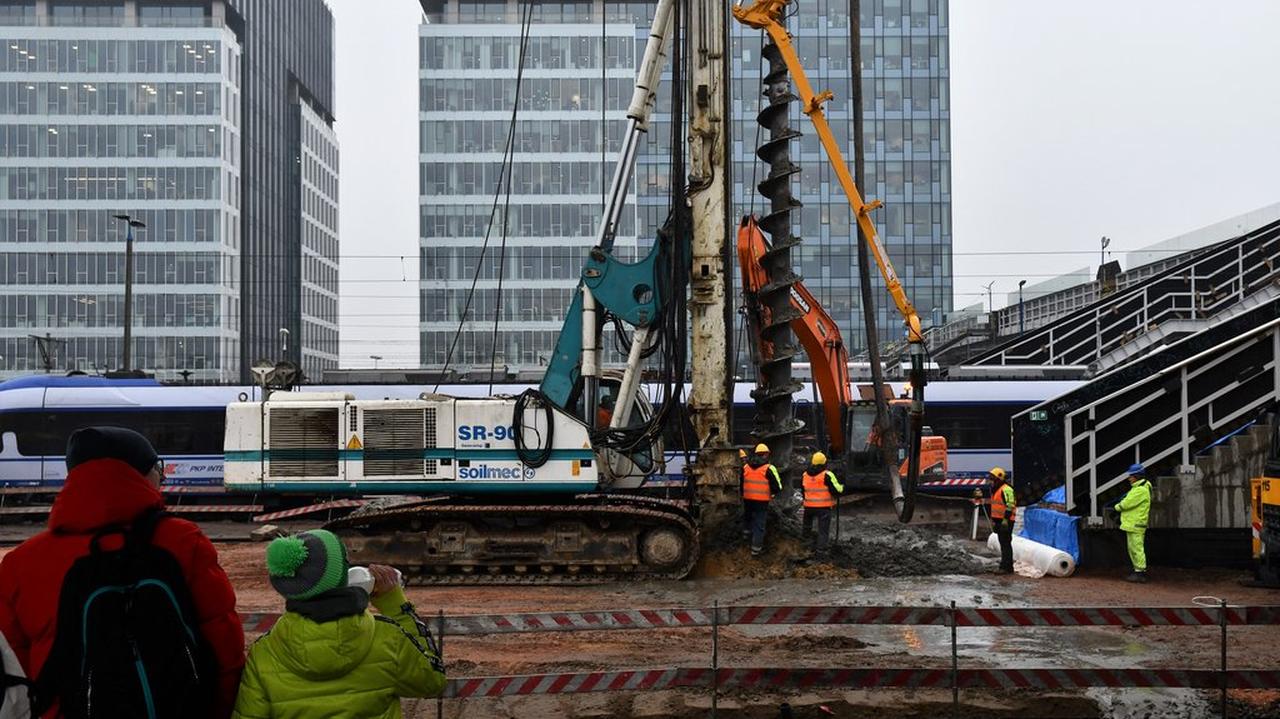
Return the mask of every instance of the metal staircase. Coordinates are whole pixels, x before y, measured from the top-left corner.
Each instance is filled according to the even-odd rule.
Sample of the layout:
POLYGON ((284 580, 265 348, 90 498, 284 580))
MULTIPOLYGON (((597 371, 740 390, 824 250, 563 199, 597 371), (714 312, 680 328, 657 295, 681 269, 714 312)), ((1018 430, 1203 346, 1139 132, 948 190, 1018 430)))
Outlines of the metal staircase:
MULTIPOLYGON (((1035 501, 1048 490, 1065 484, 1069 512, 1088 517, 1091 524, 1101 523, 1103 508, 1123 491, 1128 465, 1142 461, 1154 476, 1194 473, 1194 455, 1253 421, 1280 397, 1280 295, 1272 298, 1166 347, 1123 364, 1073 391, 1047 401, 1015 416, 1012 421, 1014 478, 1020 501, 1035 501)), ((1230 248, 1240 260, 1262 250, 1251 241, 1230 248)))
POLYGON ((1092 374, 1096 375, 1121 365, 1162 345, 1169 345, 1221 322, 1246 313, 1257 307, 1268 303, 1280 296, 1280 285, 1272 284, 1245 298, 1217 316, 1210 319, 1183 319, 1167 321, 1148 331, 1140 334, 1099 359, 1091 366, 1092 374))
MULTIPOLYGON (((1274 222, 1215 247, 1155 276, 1139 285, 1119 291, 1057 321, 1021 335, 969 361, 973 364, 1040 365, 1094 365, 1114 367, 1118 361, 1131 361, 1142 353, 1135 350, 1123 355, 1115 354, 1142 336, 1169 323, 1206 322, 1224 314, 1250 296, 1274 286, 1280 281, 1280 222, 1274 222)), ((1148 342, 1143 351, 1158 345, 1148 342)))

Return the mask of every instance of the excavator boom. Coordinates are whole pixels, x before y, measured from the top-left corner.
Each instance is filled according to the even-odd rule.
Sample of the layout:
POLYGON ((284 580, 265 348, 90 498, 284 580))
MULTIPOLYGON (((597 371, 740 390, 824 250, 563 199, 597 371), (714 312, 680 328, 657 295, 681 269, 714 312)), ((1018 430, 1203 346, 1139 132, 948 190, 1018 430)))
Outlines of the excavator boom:
MULTIPOLYGON (((791 329, 803 346, 810 360, 813 378, 822 397, 824 416, 830 438, 831 451, 840 456, 847 448, 845 415, 853 400, 848 368, 848 353, 838 326, 825 309, 802 282, 796 282, 790 289, 792 307, 800 314, 790 321, 791 329)), ((769 309, 759 299, 759 291, 768 284, 768 276, 760 262, 770 247, 754 217, 748 215, 742 219, 738 230, 737 249, 750 321, 761 325, 768 324, 769 309)), ((758 340, 759 352, 767 359, 772 356, 772 347, 766 342, 758 340)), ((760 338, 759 327, 752 326, 752 337, 760 338)))

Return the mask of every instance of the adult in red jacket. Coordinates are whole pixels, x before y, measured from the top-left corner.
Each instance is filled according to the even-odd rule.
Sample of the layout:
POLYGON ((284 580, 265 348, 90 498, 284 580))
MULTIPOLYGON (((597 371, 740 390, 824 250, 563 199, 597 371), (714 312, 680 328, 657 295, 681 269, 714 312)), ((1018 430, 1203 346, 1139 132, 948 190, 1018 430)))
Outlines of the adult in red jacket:
MULTIPOLYGON (((158 488, 163 480, 163 463, 145 438, 130 430, 106 426, 77 430, 69 440, 67 452, 68 477, 51 510, 47 529, 13 549, 0 563, 0 632, 7 638, 29 676, 37 676, 53 646, 61 581, 74 562, 88 553, 90 539, 99 528, 128 523, 144 511, 165 505, 158 488)), ((220 565, 213 545, 194 523, 168 516, 158 523, 151 543, 171 554, 179 563, 193 599, 201 631, 212 650, 219 669, 219 689, 212 717, 230 717, 244 661, 244 632, 237 613, 234 590, 220 565)), ((106 535, 102 548, 110 550, 120 547, 120 535, 106 535)))

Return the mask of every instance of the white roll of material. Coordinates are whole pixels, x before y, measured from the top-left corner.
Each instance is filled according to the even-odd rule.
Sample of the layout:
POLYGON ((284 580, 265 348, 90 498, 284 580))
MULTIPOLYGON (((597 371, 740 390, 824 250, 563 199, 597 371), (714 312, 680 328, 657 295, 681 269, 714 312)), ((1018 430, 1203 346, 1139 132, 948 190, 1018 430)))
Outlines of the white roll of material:
MULTIPOLYGON (((1068 577, 1074 572, 1075 563, 1070 554, 1051 546, 1018 536, 1014 536, 1012 542, 1013 555, 1015 560, 1035 567, 1039 572, 1057 577, 1068 577)), ((993 533, 988 537, 988 548, 999 555, 1000 549, 998 536, 993 533)))

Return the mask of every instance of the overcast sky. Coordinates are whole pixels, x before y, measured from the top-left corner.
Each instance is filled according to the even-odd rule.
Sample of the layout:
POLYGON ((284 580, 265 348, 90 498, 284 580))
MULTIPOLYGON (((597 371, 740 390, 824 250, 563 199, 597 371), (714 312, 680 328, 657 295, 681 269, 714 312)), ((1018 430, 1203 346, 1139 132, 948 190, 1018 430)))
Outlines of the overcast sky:
MULTIPOLYGON (((1034 282, 1087 265, 1097 267, 1099 237, 1112 237, 1115 256, 1261 206, 1280 201, 1280 1, 1232 0, 1209 4, 1187 0, 1082 0, 1054 4, 1021 0, 951 0, 952 201, 956 308, 978 302, 993 279, 997 308, 1021 278, 1034 282)), ((416 0, 329 0, 336 19, 337 130, 341 148, 341 365, 370 366, 372 353, 383 356, 382 367, 417 363, 417 26, 420 8, 416 0)))

